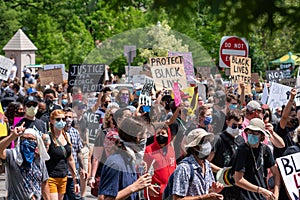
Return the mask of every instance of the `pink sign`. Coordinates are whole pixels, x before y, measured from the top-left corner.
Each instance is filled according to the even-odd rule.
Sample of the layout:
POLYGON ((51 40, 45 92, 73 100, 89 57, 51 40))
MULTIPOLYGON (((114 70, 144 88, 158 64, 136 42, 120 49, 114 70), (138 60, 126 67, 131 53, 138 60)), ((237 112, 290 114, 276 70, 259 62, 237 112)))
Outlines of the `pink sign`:
POLYGON ((175 106, 177 107, 179 106, 181 102, 181 98, 180 89, 178 83, 179 82, 174 82, 173 89, 174 96, 175 106))
POLYGON ((23 120, 23 117, 14 117, 13 127, 17 126, 15 125, 18 124, 21 120, 22 118, 23 120))

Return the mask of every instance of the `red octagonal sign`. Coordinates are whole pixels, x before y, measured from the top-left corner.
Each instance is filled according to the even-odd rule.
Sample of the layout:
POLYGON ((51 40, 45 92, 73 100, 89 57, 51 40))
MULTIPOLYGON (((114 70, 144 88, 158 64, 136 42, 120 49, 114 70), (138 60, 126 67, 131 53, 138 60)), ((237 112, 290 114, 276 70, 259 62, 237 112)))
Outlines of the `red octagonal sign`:
POLYGON ((220 67, 229 68, 230 66, 230 59, 229 59, 231 55, 239 56, 248 57, 248 52, 249 52, 248 48, 248 44, 246 40, 243 38, 239 38, 235 36, 225 36, 223 37, 222 37, 220 45, 219 58, 219 63, 220 67))

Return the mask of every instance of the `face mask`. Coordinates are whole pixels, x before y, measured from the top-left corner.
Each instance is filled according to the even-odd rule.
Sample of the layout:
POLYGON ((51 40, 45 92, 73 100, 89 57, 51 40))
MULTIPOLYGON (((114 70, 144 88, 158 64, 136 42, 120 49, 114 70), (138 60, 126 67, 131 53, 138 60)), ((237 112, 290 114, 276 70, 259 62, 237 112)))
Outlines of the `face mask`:
POLYGON ((55 104, 59 103, 58 102, 58 99, 54 99, 53 102, 55 104))
POLYGON ((66 126, 69 127, 72 125, 73 119, 68 117, 67 119, 66 117, 66 126))
POLYGON ((156 136, 156 139, 159 144, 166 144, 168 140, 168 136, 165 136, 160 135, 156 136))
POLYGON ((21 140, 20 145, 21 154, 22 154, 24 161, 22 162, 26 165, 24 166, 30 166, 30 165, 33 161, 34 160, 35 150, 37 146, 37 144, 36 142, 25 139, 23 140, 21 140))
POLYGON ((259 141, 259 136, 251 134, 248 134, 247 139, 248 139, 248 143, 251 145, 254 145, 258 143, 259 141))
POLYGON ((207 125, 211 124, 212 120, 212 116, 206 116, 204 120, 204 124, 207 125))
POLYGON ((39 118, 43 116, 46 112, 47 111, 38 111, 36 115, 37 118, 39 118))
POLYGON ((198 152, 198 156, 200 159, 204 159, 205 158, 211 153, 212 147, 210 143, 208 142, 205 143, 201 145, 201 150, 195 150, 198 152))
POLYGON ((235 104, 230 104, 229 107, 230 110, 236 110, 237 109, 237 105, 235 104))
POLYGON ((56 128, 59 130, 61 130, 65 127, 66 123, 66 122, 61 121, 57 122, 56 120, 54 127, 55 125, 55 129, 56 128))
POLYGON ((295 119, 291 119, 291 121, 290 121, 293 127, 295 128, 299 126, 299 123, 297 118, 293 118, 295 119))
POLYGON ((232 127, 227 127, 226 132, 235 137, 238 135, 239 135, 240 131, 240 129, 236 128, 237 129, 233 129, 232 127))
POLYGON ((103 105, 106 109, 108 107, 108 103, 104 103, 103 105))
POLYGON ((141 163, 143 159, 146 146, 146 139, 141 140, 138 144, 131 142, 123 142, 124 145, 129 148, 133 150, 135 154, 136 159, 135 161, 136 163, 134 164, 139 164, 141 163))
POLYGON ((16 116, 21 117, 23 117, 25 114, 25 112, 16 112, 16 116))
POLYGON ((128 104, 129 100, 129 96, 120 96, 121 103, 122 102, 126 104, 128 104))
POLYGON ((26 115, 30 117, 34 117, 37 113, 38 109, 38 107, 34 107, 32 105, 29 109, 27 106, 26 111, 26 115))
POLYGON ((134 93, 138 96, 140 96, 141 91, 139 90, 134 93))
POLYGON ((61 103, 63 104, 61 105, 65 105, 69 102, 68 101, 67 99, 62 99, 61 103))
POLYGON ((53 105, 53 101, 50 99, 46 99, 45 101, 46 105, 49 105, 47 106, 53 105))

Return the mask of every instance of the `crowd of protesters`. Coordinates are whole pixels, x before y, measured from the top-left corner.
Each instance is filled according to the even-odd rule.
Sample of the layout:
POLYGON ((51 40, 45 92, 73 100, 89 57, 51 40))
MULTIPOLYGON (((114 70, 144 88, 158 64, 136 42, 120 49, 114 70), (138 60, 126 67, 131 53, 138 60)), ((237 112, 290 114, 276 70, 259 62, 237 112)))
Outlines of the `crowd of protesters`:
POLYGON ((46 87, 41 87, 38 76, 33 76, 30 70, 24 70, 23 85, 17 77, 8 81, 2 81, 1 90, 1 103, 5 112, 4 121, 9 129, 7 135, 0 140, 0 154, 1 162, 6 168, 8 190, 7 199, 43 199, 59 200, 85 199, 88 186, 92 188, 92 194, 99 199, 149 199, 154 200, 166 198, 173 199, 226 199, 230 200, 247 199, 264 199, 271 200, 288 198, 275 159, 282 156, 300 152, 299 140, 300 132, 299 124, 300 114, 294 102, 297 90, 292 88, 288 103, 272 111, 269 106, 260 102, 260 97, 263 89, 260 84, 253 85, 253 94, 245 94, 245 85, 240 83, 241 93, 237 94, 237 89, 230 85, 224 85, 218 80, 205 81, 201 79, 201 75, 197 75, 197 80, 203 83, 206 89, 206 99, 202 99, 198 93, 198 87, 194 86, 194 93, 189 95, 181 92, 181 102, 177 107, 171 92, 167 90, 156 91, 152 88, 151 105, 142 105, 139 99, 143 85, 133 85, 133 92, 128 88, 114 90, 104 84, 101 91, 83 94, 80 88, 74 87, 69 92, 67 81, 60 84, 50 84, 46 87), (99 126, 95 140, 91 144, 89 126, 86 116, 86 112, 91 112, 98 116, 99 126), (231 175, 226 183, 219 174, 227 170, 231 175), (89 107, 87 102, 90 97, 97 98, 96 103, 89 107))

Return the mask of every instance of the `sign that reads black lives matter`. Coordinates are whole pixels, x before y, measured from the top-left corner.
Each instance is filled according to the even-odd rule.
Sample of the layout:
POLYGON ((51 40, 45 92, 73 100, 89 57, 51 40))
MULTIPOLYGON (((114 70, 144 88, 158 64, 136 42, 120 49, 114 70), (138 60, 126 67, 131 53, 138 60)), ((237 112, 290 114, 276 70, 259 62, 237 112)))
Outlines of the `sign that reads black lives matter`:
MULTIPOLYGON (((244 83, 245 83, 245 94, 250 94, 251 92, 251 58, 236 56, 230 56, 230 70, 231 82, 235 84, 244 83)), ((240 92, 240 87, 239 90, 240 92)))
POLYGON ((78 65, 76 64, 72 64, 69 66, 68 85, 69 85, 68 89, 69 93, 73 87, 77 87, 81 89, 83 93, 96 92, 101 90, 102 84, 104 80, 105 73, 105 65, 103 64, 82 64, 78 65))
POLYGON ((183 57, 181 56, 176 56, 174 57, 158 57, 150 58, 149 61, 151 67, 151 71, 154 82, 157 90, 159 90, 163 89, 163 88, 172 90, 172 89, 174 82, 178 82, 179 84, 180 89, 186 88, 187 86, 187 81, 183 63, 183 57))

